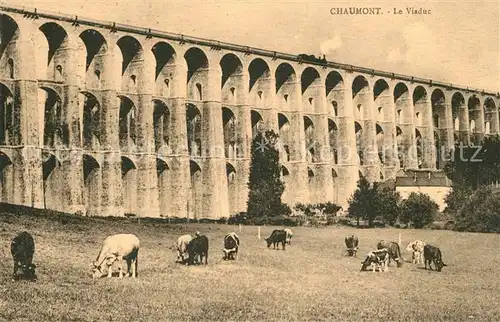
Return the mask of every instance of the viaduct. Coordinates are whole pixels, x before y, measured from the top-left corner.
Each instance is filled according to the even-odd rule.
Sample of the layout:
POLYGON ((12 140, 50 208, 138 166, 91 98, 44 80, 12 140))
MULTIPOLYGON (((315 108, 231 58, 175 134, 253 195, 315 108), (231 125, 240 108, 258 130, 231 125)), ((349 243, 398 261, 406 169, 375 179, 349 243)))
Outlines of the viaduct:
POLYGON ((120 24, 28 9, 0 6, 0 202, 88 215, 119 216, 129 213, 147 217, 170 216, 197 218, 220 218, 246 209, 252 138, 260 131, 271 129, 280 134, 280 160, 286 189, 282 199, 289 204, 333 201, 345 206, 361 174, 371 182, 392 179, 401 168, 439 170, 443 165, 443 158, 457 142, 478 143, 485 136, 499 133, 499 94, 413 77, 331 62, 301 55, 293 55, 120 24))

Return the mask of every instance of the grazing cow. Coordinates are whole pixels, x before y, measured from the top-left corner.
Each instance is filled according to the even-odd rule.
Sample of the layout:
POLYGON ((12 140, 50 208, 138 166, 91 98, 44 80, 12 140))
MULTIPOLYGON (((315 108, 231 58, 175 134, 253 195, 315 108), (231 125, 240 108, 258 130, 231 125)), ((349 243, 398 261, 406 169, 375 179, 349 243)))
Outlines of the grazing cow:
POLYGON ((390 258, 388 264, 390 264, 390 260, 392 259, 397 263, 397 267, 399 268, 403 265, 404 261, 404 260, 401 255, 400 249, 398 244, 399 243, 382 240, 377 244, 377 249, 384 249, 384 248, 388 250, 390 258))
POLYGON ((289 228, 284 228, 286 229, 282 229, 286 232, 286 242, 289 246, 291 244, 291 240, 293 236, 293 233, 291 229, 289 228))
POLYGON ((435 269, 439 272, 442 270, 443 266, 447 266, 447 265, 443 263, 442 258, 441 252, 439 248, 429 245, 425 245, 424 248, 425 269, 427 269, 427 262, 429 265, 429 269, 432 270, 431 263, 434 263, 435 269))
POLYGON ((187 247, 187 251, 189 255, 188 264, 192 266, 195 262, 195 257, 199 256, 200 258, 199 264, 203 263, 203 257, 205 257, 205 265, 209 264, 208 263, 208 255, 209 243, 208 239, 205 235, 201 235, 197 234, 197 236, 189 243, 187 247))
POLYGON ((281 241, 283 250, 285 250, 285 248, 287 233, 283 230, 274 230, 270 236, 264 240, 268 243, 267 244, 268 249, 272 243, 273 245, 273 249, 279 249, 279 244, 281 241))
POLYGON ((96 260, 93 264, 93 278, 101 277, 103 274, 101 270, 104 262, 106 263, 108 273, 107 274, 108 278, 112 276, 112 271, 111 267, 115 261, 118 261, 119 277, 123 278, 123 259, 127 260, 127 275, 131 274, 134 279, 137 275, 138 263, 138 253, 140 245, 139 239, 134 234, 116 234, 108 237, 104 240, 101 248, 96 260), (132 272, 129 271, 132 265, 132 272))
POLYGON ((424 248, 426 244, 426 242, 420 240, 416 240, 410 243, 409 243, 406 249, 407 251, 412 252, 412 263, 417 264, 423 262, 423 256, 424 248))
POLYGON ((32 281, 37 279, 35 272, 36 265, 32 263, 34 253, 35 249, 34 239, 29 233, 24 231, 19 234, 12 240, 11 245, 11 253, 13 257, 14 263, 13 281, 21 279, 32 280, 32 281))
POLYGON ((224 237, 224 248, 222 249, 224 253, 224 260, 229 260, 233 259, 233 260, 238 258, 238 248, 240 243, 239 238, 237 234, 233 232, 231 232, 224 237))
POLYGON ((193 237, 191 235, 187 234, 179 237, 178 236, 177 243, 177 262, 184 263, 186 263, 187 248, 188 244, 192 241, 193 237))
POLYGON ((353 235, 345 237, 345 243, 347 248, 347 252, 349 256, 354 257, 356 257, 358 246, 359 241, 357 236, 353 235))
POLYGON ((376 250, 374 250, 368 253, 364 261, 360 262, 362 263, 361 271, 365 271, 366 270, 368 266, 372 266, 373 273, 374 272, 375 272, 377 268, 382 271, 388 271, 388 264, 390 256, 389 254, 389 250, 384 248, 376 250))

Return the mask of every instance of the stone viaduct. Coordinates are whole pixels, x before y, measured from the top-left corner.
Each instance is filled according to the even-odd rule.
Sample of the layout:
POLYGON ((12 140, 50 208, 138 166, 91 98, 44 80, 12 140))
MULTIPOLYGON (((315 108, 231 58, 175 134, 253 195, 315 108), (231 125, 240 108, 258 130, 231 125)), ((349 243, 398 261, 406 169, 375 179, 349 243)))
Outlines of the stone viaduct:
POLYGON ((443 158, 456 142, 477 143, 486 135, 499 133, 499 95, 424 79, 281 53, 114 23, 5 6, 0 8, 0 202, 90 215, 119 216, 129 213, 150 217, 167 216, 206 218, 225 217, 246 209, 251 140, 259 130, 272 129, 280 134, 282 173, 286 188, 283 198, 288 205, 331 201, 345 205, 361 174, 372 182, 394 178, 400 168, 438 170, 443 164, 443 158))

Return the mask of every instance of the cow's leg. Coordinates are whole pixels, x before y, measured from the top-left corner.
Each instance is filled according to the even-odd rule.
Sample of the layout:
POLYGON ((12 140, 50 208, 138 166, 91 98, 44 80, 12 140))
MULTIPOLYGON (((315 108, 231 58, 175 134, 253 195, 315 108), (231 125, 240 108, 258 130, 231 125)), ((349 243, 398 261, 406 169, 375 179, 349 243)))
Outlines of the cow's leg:
POLYGON ((208 265, 208 250, 205 254, 205 265, 208 265))
POLYGON ((110 278, 112 277, 112 266, 115 260, 107 259, 106 263, 108 272, 107 277, 110 278))
POLYGON ((130 257, 126 258, 127 267, 127 271, 125 275, 128 276, 130 276, 131 272, 131 268, 133 261, 134 260, 130 257))
POLYGON ((16 260, 14 260, 14 267, 13 276, 12 280, 14 281, 18 279, 18 277, 16 273, 17 273, 18 265, 18 261, 16 260))
POLYGON ((118 256, 117 258, 118 262, 119 278, 123 278, 123 258, 122 256, 118 256))
POLYGON ((286 242, 285 240, 283 243, 282 241, 282 245, 284 251, 285 250, 286 242))

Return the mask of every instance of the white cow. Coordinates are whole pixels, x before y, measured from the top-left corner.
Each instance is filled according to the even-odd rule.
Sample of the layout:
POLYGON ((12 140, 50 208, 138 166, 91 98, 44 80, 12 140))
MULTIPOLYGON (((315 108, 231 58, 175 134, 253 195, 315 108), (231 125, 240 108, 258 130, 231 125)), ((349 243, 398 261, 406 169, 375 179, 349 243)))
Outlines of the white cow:
POLYGON ((385 272, 388 271, 389 256, 389 252, 388 249, 384 248, 382 249, 374 250, 368 253, 365 259, 362 263, 361 271, 367 270, 366 269, 370 266, 372 267, 372 271, 375 272, 377 268, 381 271, 385 272))
POLYGON ((286 242, 287 244, 291 244, 291 238, 293 237, 293 233, 291 229, 289 228, 284 228, 286 229, 282 229, 286 232, 286 242))
POLYGON ((177 240, 177 261, 180 262, 184 263, 185 262, 187 258, 186 259, 185 254, 187 257, 187 247, 193 238, 190 234, 180 236, 177 240))
POLYGON ((427 244, 426 242, 420 240, 416 240, 412 242, 407 245, 406 249, 407 251, 412 252, 412 263, 418 264, 423 262, 423 258, 424 248, 427 244))
POLYGON ((138 260, 138 253, 140 245, 139 239, 134 234, 118 234, 107 237, 104 241, 95 262, 92 264, 93 268, 93 278, 97 278, 102 276, 102 264, 106 261, 108 272, 107 276, 112 277, 112 271, 111 267, 115 261, 119 261, 119 277, 123 278, 123 259, 127 260, 127 274, 130 274, 130 269, 132 265, 132 271, 131 276, 135 278, 137 276, 138 260))

